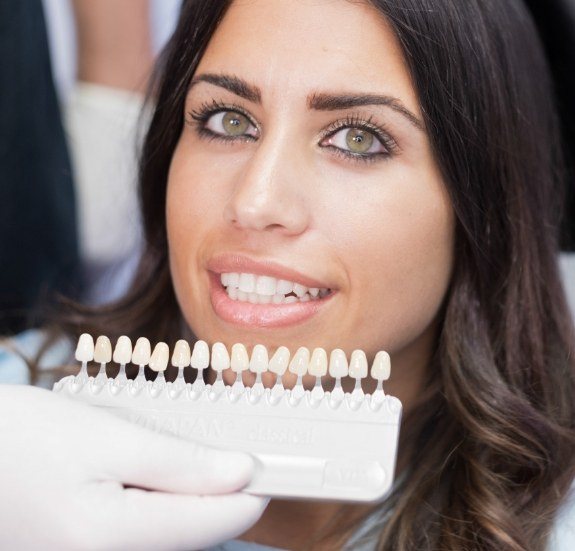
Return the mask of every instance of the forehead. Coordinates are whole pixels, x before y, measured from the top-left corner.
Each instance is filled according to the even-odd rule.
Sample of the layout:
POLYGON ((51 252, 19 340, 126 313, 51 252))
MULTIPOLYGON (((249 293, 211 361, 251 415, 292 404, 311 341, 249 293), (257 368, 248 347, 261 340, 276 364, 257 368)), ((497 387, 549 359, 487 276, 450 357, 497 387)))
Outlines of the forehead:
POLYGON ((204 72, 232 74, 255 84, 261 89, 263 98, 276 96, 287 98, 317 90, 388 94, 400 97, 407 106, 417 112, 417 101, 399 43, 383 15, 366 2, 352 2, 348 0, 236 0, 230 7, 211 40, 197 70, 197 74, 204 72))

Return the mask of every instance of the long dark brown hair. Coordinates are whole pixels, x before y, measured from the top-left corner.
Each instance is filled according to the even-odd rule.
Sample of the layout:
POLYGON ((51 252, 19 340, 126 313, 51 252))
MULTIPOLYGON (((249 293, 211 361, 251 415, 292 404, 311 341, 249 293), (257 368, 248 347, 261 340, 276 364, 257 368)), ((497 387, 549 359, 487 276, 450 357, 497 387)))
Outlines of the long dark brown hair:
MULTIPOLYGON (((401 45, 417 92, 429 138, 457 217, 455 267, 425 396, 404 423, 402 445, 406 474, 389 499, 379 507, 382 522, 374 521, 372 532, 381 549, 544 550, 555 515, 569 488, 574 475, 575 366, 572 353, 574 332, 557 269, 557 226, 560 218, 562 158, 548 70, 532 20, 520 0, 468 0, 460 3, 441 0, 370 0, 392 27, 401 45)), ((184 2, 179 24, 159 64, 155 110, 142 152, 140 182, 146 246, 133 286, 124 300, 95 312, 78 312, 67 321, 70 332, 141 336, 172 343, 186 333, 169 274, 165 213, 167 172, 183 123, 184 101, 188 85, 207 44, 230 2, 221 0, 189 0, 184 2)))

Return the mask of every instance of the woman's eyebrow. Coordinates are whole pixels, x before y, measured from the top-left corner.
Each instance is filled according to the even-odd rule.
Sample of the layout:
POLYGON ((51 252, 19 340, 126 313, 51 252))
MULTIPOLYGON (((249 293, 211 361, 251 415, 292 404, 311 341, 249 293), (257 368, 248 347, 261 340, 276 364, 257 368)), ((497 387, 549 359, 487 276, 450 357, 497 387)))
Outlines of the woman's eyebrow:
MULTIPOLYGON (((307 104, 309 109, 324 111, 342 110, 365 105, 381 105, 389 107, 403 116, 419 130, 424 130, 424 123, 413 113, 397 98, 385 95, 365 94, 340 94, 314 93, 307 97, 307 104)), ((261 92, 259 88, 238 77, 231 75, 211 73, 204 73, 194 77, 190 83, 189 89, 201 82, 206 82, 223 88, 249 101, 256 103, 261 103, 261 92)))
POLYGON ((424 125, 420 119, 408 109, 405 106, 399 99, 391 96, 370 94, 337 94, 317 93, 308 97, 308 106, 310 109, 327 111, 342 110, 360 106, 371 105, 381 105, 389 107, 402 115, 408 119, 410 123, 420 130, 424 131, 424 125))
POLYGON ((244 80, 231 75, 208 73, 203 73, 193 78, 190 83, 189 90, 195 85, 200 82, 205 82, 224 88, 233 93, 249 101, 256 103, 261 103, 261 93, 259 88, 248 83, 244 80))

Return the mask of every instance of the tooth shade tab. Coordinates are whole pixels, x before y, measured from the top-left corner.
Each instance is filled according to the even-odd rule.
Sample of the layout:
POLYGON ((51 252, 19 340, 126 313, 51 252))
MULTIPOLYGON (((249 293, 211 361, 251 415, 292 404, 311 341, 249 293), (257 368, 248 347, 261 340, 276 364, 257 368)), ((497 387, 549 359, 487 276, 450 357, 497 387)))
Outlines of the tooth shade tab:
POLYGON ((290 353, 288 348, 284 346, 280 346, 276 350, 271 359, 268 366, 268 371, 274 373, 280 377, 283 376, 289 365, 290 353))
POLYGON ((193 351, 191 357, 190 363, 191 367, 195 369, 200 371, 205 369, 209 366, 210 356, 209 347, 207 343, 202 340, 198 340, 194 345, 193 351))
POLYGON ((187 341, 183 339, 176 342, 172 356, 171 362, 173 366, 182 369, 190 364, 191 354, 190 347, 187 341))
POLYGON ((121 365, 125 365, 131 361, 132 353, 132 345, 129 337, 125 336, 120 336, 117 342, 114 350, 113 357, 114 362, 121 365))
POLYGON ((340 349, 335 349, 331 351, 329 365, 329 376, 336 378, 342 378, 347 376, 349 372, 347 359, 346 355, 344 351, 340 349))
POLYGON ((77 361, 85 363, 93 360, 94 356, 94 342, 92 337, 90 334, 84 333, 79 338, 75 353, 75 358, 77 361))
POLYGON ((370 373, 372 378, 378 381, 384 381, 389 379, 390 375, 390 358, 388 353, 384 351, 379 351, 376 355, 374 359, 370 373))
POLYGON ((289 371, 299 376, 303 376, 308 372, 308 368, 310 356, 309 349, 305 347, 300 347, 296 352, 293 357, 289 365, 289 371))
POLYGON ((328 364, 326 351, 322 348, 315 348, 312 353, 308 369, 309 374, 319 378, 327 374, 328 364))
POLYGON ((240 373, 249 369, 249 357, 246 348, 243 344, 237 343, 232 346, 230 365, 232 371, 236 373, 240 373))
POLYGON ((227 349, 224 344, 220 342, 215 342, 212 347, 211 363, 211 367, 217 372, 221 372, 230 367, 230 358, 227 349))
POLYGON ((365 354, 362 350, 354 350, 351 356, 349 366, 349 376, 356 379, 361 379, 367 377, 368 371, 368 365, 367 358, 365 354))
POLYGON ((154 371, 159 373, 164 372, 167 368, 169 360, 169 349, 167 344, 163 342, 159 342, 155 346, 150 359, 149 363, 149 367, 154 371))
POLYGON ((267 348, 261 344, 256 344, 253 349, 249 365, 249 370, 254 373, 263 373, 267 371, 269 362, 267 348))
POLYGON ((137 339, 132 355, 131 360, 132 363, 141 367, 148 365, 151 355, 151 347, 150 342, 146 337, 141 337, 137 339))
POLYGON ((105 363, 109 363, 112 359, 112 348, 110 340, 107 336, 102 335, 97 338, 94 351, 94 361, 101 364, 105 363))

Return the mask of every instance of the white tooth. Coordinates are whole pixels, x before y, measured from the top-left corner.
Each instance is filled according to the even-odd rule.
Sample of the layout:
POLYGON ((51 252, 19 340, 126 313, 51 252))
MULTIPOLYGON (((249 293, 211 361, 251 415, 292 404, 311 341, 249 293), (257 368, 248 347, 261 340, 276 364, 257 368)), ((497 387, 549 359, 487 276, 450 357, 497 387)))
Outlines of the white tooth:
POLYGON ((288 368, 290 372, 295 374, 299 376, 307 374, 310 355, 309 350, 305 347, 300 347, 296 352, 291 360, 288 368))
POLYGON ((388 353, 384 351, 379 351, 376 355, 373 362, 370 374, 371 374, 371 377, 379 381, 383 381, 389 379, 390 375, 390 358, 388 353))
POLYGON ((220 342, 215 342, 212 347, 211 362, 212 368, 216 371, 222 371, 230 367, 230 358, 227 349, 224 344, 220 342))
POLYGON ((272 303, 274 304, 278 304, 282 303, 284 299, 284 295, 280 294, 274 294, 274 295, 272 298, 272 303))
POLYGON ((252 304, 257 304, 258 302, 259 296, 257 293, 253 292, 248 294, 248 301, 252 304))
POLYGON ((131 360, 133 364, 140 366, 144 366, 148 364, 150 359, 151 353, 151 348, 150 341, 144 337, 140 337, 136 342, 135 346, 133 351, 131 360))
POLYGON ((153 351, 149 362, 149 366, 153 371, 157 372, 161 372, 165 371, 168 365, 169 357, 169 349, 167 344, 163 342, 158 342, 155 347, 153 351))
POLYGON ((276 278, 268 276, 258 276, 256 279, 255 290, 258 294, 262 295, 266 295, 273 296, 276 292, 276 278))
POLYGON ((249 365, 250 371, 256 373, 262 373, 267 371, 268 367, 268 354, 267 350, 265 346, 260 344, 256 344, 253 349, 249 365))
POLYGON ((346 377, 349 371, 348 368, 348 364, 346 355, 344 351, 340 349, 333 349, 330 355, 329 368, 329 373, 331 377, 338 378, 346 377))
POLYGON ((319 293, 320 289, 318 288, 309 288, 309 290, 308 290, 310 295, 315 298, 316 297, 320 294, 319 293))
POLYGON ((228 285, 232 287, 236 287, 236 289, 239 285, 239 274, 233 272, 228 274, 228 285))
POLYGON ((173 366, 182 369, 190 364, 191 354, 190 347, 188 342, 184 340, 178 340, 174 346, 174 350, 172 356, 171 362, 173 366))
POLYGON ((106 336, 99 336, 96 341, 94 352, 94 361, 98 363, 109 363, 112 358, 112 349, 110 339, 106 336))
POLYGON ((306 294, 302 296, 299 300, 301 302, 306 302, 311 300, 310 295, 306 293, 306 294))
POLYGON ((94 343, 93 338, 89 333, 85 333, 80 335, 75 353, 75 359, 80 362, 88 362, 93 360, 94 356, 94 343))
POLYGON ((267 304, 271 303, 272 299, 272 296, 268 295, 258 295, 258 303, 261 304, 267 304))
POLYGON ((315 348, 312 353, 311 358, 309 364, 308 370, 310 374, 316 377, 321 377, 326 375, 328 366, 327 357, 326 351, 322 348, 315 348))
POLYGON ((293 303, 298 301, 298 298, 294 296, 287 296, 289 297, 284 297, 286 298, 282 301, 285 303, 293 303))
POLYGON ((194 345, 190 363, 191 367, 195 369, 200 370, 206 369, 209 365, 209 348, 206 342, 199 339, 194 345))
POLYGON ((238 290, 237 295, 237 299, 238 301, 247 302, 248 300, 248 294, 240 290, 238 290))
POLYGON ((286 346, 280 346, 275 352, 272 357, 269 363, 268 370, 280 376, 284 374, 287 368, 289 363, 290 353, 286 346))
POLYGON ((132 351, 132 347, 130 339, 126 336, 120 336, 117 342, 114 350, 113 357, 114 362, 121 365, 125 365, 131 361, 132 351))
POLYGON ((255 280, 256 276, 254 274, 246 273, 240 273, 239 278, 239 289, 246 293, 251 293, 255 291, 255 280))
POLYGON ((351 355, 349 367, 349 376, 356 379, 366 378, 368 371, 368 364, 367 359, 365 353, 361 350, 354 350, 351 355))
POLYGON ((228 273, 222 273, 220 276, 221 284, 225 287, 227 287, 229 284, 230 274, 228 273))
POLYGON ((229 297, 233 300, 237 300, 238 298, 238 291, 237 287, 231 287, 231 286, 227 288, 227 293, 229 297))
POLYGON ((294 283, 293 287, 293 291, 297 296, 301 298, 302 297, 307 293, 308 288, 298 283, 294 283))
POLYGON ((237 343, 232 346, 231 355, 230 368, 236 373, 245 371, 249 369, 249 359, 248 354, 246 348, 243 344, 237 343))
POLYGON ((292 281, 282 280, 281 279, 277 281, 276 288, 276 293, 280 294, 285 295, 293 291, 293 285, 292 281))

